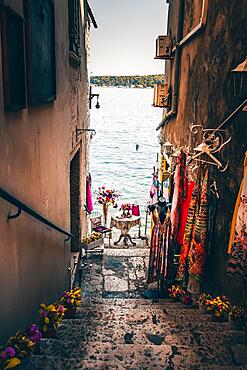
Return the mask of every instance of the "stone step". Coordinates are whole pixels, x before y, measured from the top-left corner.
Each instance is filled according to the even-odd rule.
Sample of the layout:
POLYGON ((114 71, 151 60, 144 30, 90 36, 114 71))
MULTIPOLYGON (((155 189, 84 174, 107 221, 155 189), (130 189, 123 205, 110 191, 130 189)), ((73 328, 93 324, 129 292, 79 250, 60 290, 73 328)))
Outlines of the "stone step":
POLYGON ((109 364, 115 364, 115 368, 132 369, 151 369, 155 368, 162 369, 166 369, 170 367, 172 369, 193 369, 228 368, 236 368, 236 366, 243 366, 246 364, 239 362, 237 364, 233 354, 226 348, 218 345, 216 350, 206 346, 194 348, 187 346, 173 346, 163 345, 159 346, 143 345, 116 345, 107 343, 95 342, 89 342, 82 348, 71 348, 71 353, 57 353, 56 356, 52 355, 33 356, 32 363, 32 370, 61 369, 88 369, 87 364, 94 367, 101 366, 105 369, 109 364))
POLYGON ((216 343, 222 345, 228 345, 240 343, 246 343, 246 334, 244 331, 238 332, 228 330, 228 323, 194 322, 177 323, 173 321, 157 324, 145 322, 140 325, 136 323, 132 324, 122 321, 118 322, 106 321, 99 321, 97 322, 75 319, 60 326, 57 335, 58 339, 64 342, 70 341, 75 343, 84 342, 101 342, 106 343, 108 342, 122 344, 128 343, 141 344, 151 344, 158 340, 165 344, 174 345, 185 345, 196 346, 205 344, 214 346, 216 343))
POLYGON ((135 306, 137 307, 149 305, 151 306, 158 305, 172 304, 175 307, 181 308, 182 307, 186 307, 190 308, 192 306, 186 306, 181 302, 177 302, 170 298, 160 299, 143 299, 129 298, 125 299, 119 298, 98 298, 92 297, 94 298, 83 298, 82 301, 81 305, 82 307, 86 306, 97 305, 105 305, 110 307, 114 306, 131 307, 135 306))

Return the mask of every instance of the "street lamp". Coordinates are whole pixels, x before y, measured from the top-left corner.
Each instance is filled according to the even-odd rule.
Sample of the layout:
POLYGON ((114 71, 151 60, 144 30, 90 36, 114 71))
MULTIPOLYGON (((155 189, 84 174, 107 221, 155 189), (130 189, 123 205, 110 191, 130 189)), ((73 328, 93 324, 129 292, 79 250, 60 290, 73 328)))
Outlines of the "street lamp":
POLYGON ((233 73, 234 93, 234 96, 242 98, 242 97, 246 97, 247 93, 247 56, 246 59, 234 69, 230 71, 233 73))
POLYGON ((92 107, 92 100, 95 96, 97 98, 97 102, 95 106, 97 110, 98 109, 100 108, 99 99, 99 94, 93 94, 92 92, 92 88, 90 85, 89 96, 89 109, 93 108, 92 107))

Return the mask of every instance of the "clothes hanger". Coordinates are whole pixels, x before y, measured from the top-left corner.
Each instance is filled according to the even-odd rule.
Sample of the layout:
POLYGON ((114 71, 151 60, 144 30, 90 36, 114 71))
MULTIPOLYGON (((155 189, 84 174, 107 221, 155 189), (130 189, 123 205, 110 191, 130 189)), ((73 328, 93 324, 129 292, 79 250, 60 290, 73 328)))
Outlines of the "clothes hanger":
POLYGON ((220 199, 220 195, 219 195, 216 181, 215 179, 213 182, 209 187, 210 190, 217 199, 220 199))
POLYGON ((201 144, 197 146, 194 150, 198 152, 197 154, 193 155, 190 159, 190 161, 195 159, 203 155, 203 154, 207 155, 212 159, 214 163, 213 164, 217 166, 217 167, 220 172, 224 172, 227 168, 229 163, 226 164, 224 168, 224 166, 211 152, 209 145, 208 145, 204 142, 201 143, 201 144))

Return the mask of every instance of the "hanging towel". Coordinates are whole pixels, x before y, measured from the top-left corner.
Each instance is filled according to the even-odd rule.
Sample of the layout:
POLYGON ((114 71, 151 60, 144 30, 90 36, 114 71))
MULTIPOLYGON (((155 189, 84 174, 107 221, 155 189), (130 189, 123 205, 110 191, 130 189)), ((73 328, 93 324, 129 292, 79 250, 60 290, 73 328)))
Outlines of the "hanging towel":
POLYGON ((89 176, 91 175, 87 176, 86 181, 86 202, 87 210, 90 214, 93 210, 93 204, 91 188, 91 176, 89 176))
POLYGON ((227 272, 234 275, 236 274, 242 276, 247 280, 247 152, 245 153, 244 168, 244 173, 242 183, 241 183, 239 195, 236 204, 233 218, 232 225, 228 250, 231 254, 230 259, 228 265, 227 272))

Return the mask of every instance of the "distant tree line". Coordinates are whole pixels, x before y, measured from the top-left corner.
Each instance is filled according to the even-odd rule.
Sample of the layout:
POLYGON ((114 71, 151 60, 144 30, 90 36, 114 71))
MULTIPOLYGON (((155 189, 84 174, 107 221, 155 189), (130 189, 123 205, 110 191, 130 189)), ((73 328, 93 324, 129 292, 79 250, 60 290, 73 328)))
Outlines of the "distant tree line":
POLYGON ((157 83, 163 83, 164 81, 164 75, 158 74, 156 75, 145 75, 141 76, 137 75, 127 76, 92 76, 91 79, 91 84, 98 86, 108 86, 106 87, 114 86, 135 87, 152 87, 157 83))

